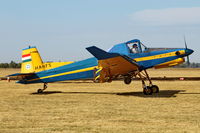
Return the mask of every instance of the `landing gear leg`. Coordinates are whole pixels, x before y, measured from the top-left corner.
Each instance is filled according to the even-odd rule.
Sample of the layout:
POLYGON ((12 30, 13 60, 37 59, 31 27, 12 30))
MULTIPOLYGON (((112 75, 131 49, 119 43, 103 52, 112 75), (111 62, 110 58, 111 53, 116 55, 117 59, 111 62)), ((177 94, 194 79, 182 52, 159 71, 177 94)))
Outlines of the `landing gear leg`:
POLYGON ((43 91, 47 89, 48 85, 47 87, 47 83, 44 83, 43 88, 44 89, 38 89, 37 92, 39 93, 43 93, 43 91))
POLYGON ((140 72, 138 72, 138 75, 141 80, 142 80, 143 92, 145 95, 152 95, 152 93, 158 93, 159 91, 159 87, 157 85, 153 85, 151 80, 146 70, 144 70, 144 73, 140 72), (148 87, 145 83, 145 79, 149 81, 149 85, 148 87))

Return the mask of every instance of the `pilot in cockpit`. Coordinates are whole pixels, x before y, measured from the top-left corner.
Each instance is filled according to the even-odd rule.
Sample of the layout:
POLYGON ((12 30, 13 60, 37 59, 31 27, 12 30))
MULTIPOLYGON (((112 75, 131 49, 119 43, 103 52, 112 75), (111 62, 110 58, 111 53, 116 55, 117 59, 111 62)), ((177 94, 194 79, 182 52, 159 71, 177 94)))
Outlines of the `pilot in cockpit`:
POLYGON ((132 53, 139 53, 138 46, 137 44, 133 44, 131 50, 132 53))

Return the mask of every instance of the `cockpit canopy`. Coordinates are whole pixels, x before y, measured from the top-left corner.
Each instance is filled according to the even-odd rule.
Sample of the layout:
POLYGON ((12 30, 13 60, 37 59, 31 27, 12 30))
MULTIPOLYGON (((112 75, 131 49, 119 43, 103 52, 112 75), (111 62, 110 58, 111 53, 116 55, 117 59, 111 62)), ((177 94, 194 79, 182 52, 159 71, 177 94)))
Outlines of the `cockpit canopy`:
POLYGON ((126 41, 128 42, 118 44, 113 46, 109 51, 108 49, 108 52, 113 53, 118 53, 123 55, 127 55, 127 56, 136 54, 141 53, 147 53, 155 51, 170 50, 179 49, 183 49, 181 48, 148 48, 137 39, 133 39, 135 40, 126 41))
POLYGON ((139 41, 141 40, 135 39, 133 40, 131 40, 127 42, 115 45, 107 52, 114 53, 119 53, 124 55, 135 54, 145 52, 147 49, 147 47, 143 44, 139 41))
POLYGON ((139 41, 141 40, 135 39, 130 41, 129 41, 125 43, 130 51, 130 53, 136 54, 137 53, 141 53, 147 50, 147 47, 143 44, 139 41))

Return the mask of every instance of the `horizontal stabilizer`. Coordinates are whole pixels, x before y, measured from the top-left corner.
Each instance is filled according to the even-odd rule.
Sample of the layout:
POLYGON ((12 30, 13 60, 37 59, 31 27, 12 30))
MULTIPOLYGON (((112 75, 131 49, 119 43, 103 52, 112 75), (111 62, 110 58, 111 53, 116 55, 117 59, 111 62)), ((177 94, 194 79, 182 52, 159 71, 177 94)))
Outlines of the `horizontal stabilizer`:
POLYGON ((35 75, 35 73, 16 73, 14 74, 9 75, 6 77, 16 77, 29 76, 35 75))
POLYGON ((115 57, 120 56, 120 54, 114 53, 109 53, 95 46, 91 46, 91 47, 86 48, 91 54, 99 60, 102 60, 115 57))

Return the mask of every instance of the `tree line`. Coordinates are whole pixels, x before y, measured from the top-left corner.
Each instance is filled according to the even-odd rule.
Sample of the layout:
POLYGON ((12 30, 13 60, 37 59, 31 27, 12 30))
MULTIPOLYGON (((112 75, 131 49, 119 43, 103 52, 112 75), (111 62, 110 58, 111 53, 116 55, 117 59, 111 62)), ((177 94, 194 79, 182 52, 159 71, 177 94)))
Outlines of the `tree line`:
MULTIPOLYGON (((21 68, 21 63, 17 63, 13 61, 9 62, 11 63, 0 63, 0 68, 21 68)), ((173 67, 178 68, 200 68, 200 63, 193 63, 195 62, 189 64, 185 63, 181 64, 173 67)))
POLYGON ((11 63, 0 63, 0 68, 21 68, 21 63, 17 63, 13 61, 9 62, 11 63))

